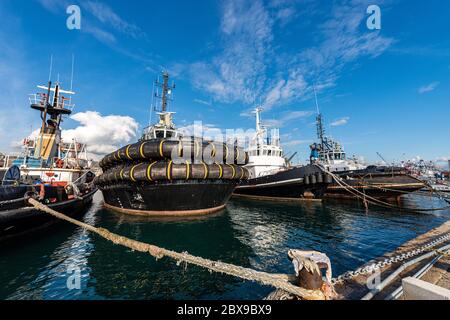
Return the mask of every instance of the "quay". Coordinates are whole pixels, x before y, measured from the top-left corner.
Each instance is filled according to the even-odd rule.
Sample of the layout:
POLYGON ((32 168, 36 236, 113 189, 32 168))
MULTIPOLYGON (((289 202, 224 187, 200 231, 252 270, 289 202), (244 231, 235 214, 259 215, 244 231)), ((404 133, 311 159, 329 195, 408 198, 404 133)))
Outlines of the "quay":
MULTIPOLYGON (((450 231, 450 220, 440 226, 407 242, 392 252, 386 254, 366 264, 361 268, 382 261, 387 261, 393 258, 413 251, 433 241, 437 238, 447 234, 448 235, 450 231)), ((336 285, 335 289, 338 295, 337 299, 344 300, 357 300, 361 299, 370 291, 367 285, 368 281, 373 282, 376 276, 372 273, 370 274, 358 275, 350 279, 336 285)), ((447 249, 447 254, 433 265, 430 270, 423 274, 422 279, 424 281, 441 287, 446 289, 450 289, 450 259, 447 249)), ((393 299, 390 295, 397 289, 402 286, 402 279, 412 276, 433 260, 431 257, 409 267, 404 270, 387 286, 382 290, 374 295, 372 299, 378 300, 393 299)), ((378 270, 381 273, 379 278, 382 282, 385 279, 403 264, 406 261, 396 262, 387 265, 378 270)), ((433 250, 450 243, 450 239, 448 237, 445 242, 433 248, 433 250)), ((428 250, 423 253, 431 252, 428 250)), ((398 299, 402 299, 401 295, 398 299)))

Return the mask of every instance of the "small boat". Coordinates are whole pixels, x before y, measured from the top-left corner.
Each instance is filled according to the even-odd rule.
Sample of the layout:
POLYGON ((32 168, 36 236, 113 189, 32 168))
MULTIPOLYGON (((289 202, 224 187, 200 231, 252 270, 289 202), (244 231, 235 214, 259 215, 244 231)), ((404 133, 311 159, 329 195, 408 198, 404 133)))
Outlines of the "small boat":
POLYGON ((161 88, 161 109, 158 110, 159 122, 145 129, 143 136, 138 142, 127 145, 104 157, 100 163, 103 173, 95 179, 95 184, 99 187, 103 194, 106 207, 122 213, 145 216, 183 216, 207 214, 222 210, 225 206, 237 184, 248 177, 248 172, 243 166, 248 160, 247 155, 241 147, 212 141, 205 141, 201 138, 185 135, 176 128, 173 122, 173 112, 168 112, 168 105, 174 85, 169 85, 169 73, 163 72, 163 82, 156 81, 155 86, 161 88))
POLYGON ((431 183, 430 184, 431 188, 435 191, 439 192, 443 192, 450 193, 450 185, 448 182, 440 181, 435 181, 431 183))
MULTIPOLYGON (((450 192, 450 184, 446 177, 448 177, 448 172, 442 171, 433 161, 429 161, 419 160, 418 162, 406 161, 405 167, 411 175, 424 182, 425 186, 424 185, 423 191, 429 191, 444 192, 450 192)), ((450 160, 449 162, 449 168, 450 166, 450 160)))
POLYGON ((364 165, 354 158, 347 158, 346 152, 341 144, 325 134, 322 123, 323 119, 320 112, 317 117, 317 128, 319 143, 315 143, 310 146, 311 152, 310 158, 311 162, 319 164, 325 168, 325 170, 333 173, 342 179, 343 184, 337 183, 336 181, 329 186, 325 194, 325 198, 354 198, 355 196, 349 192, 349 187, 357 190, 365 195, 381 199, 395 199, 402 195, 420 190, 426 185, 423 182, 408 173, 407 169, 403 167, 364 165))
POLYGON ((8 161, 7 156, 0 152, 0 181, 2 181, 9 167, 8 165, 8 161))
POLYGON ((249 156, 249 162, 245 167, 249 172, 250 179, 241 183, 234 192, 234 197, 244 197, 259 200, 282 201, 298 201, 307 198, 314 198, 318 199, 322 197, 326 190, 328 183, 331 183, 331 177, 325 174, 321 169, 314 165, 298 166, 291 166, 288 159, 285 158, 280 142, 279 129, 272 129, 269 135, 267 128, 262 125, 261 118, 261 114, 262 108, 256 108, 255 112, 256 118, 256 133, 249 145, 247 149, 249 156))
POLYGON ((29 205, 27 199, 33 197, 52 208, 70 216, 74 216, 86 210, 90 204, 93 196, 97 189, 93 184, 94 174, 89 168, 90 164, 86 155, 86 146, 74 140, 69 143, 62 142, 60 125, 64 115, 70 115, 72 106, 62 94, 74 94, 73 92, 63 90, 58 83, 53 88, 50 81, 47 86, 37 86, 47 92, 32 95, 30 99, 32 109, 40 111, 42 126, 36 138, 24 140, 24 153, 20 156, 10 157, 6 156, 2 157, 2 176, 0 188, 0 240, 4 240, 21 235, 30 231, 42 228, 57 221, 47 214, 39 211, 29 205))
POLYGON ((439 178, 431 178, 427 179, 423 177, 418 178, 426 184, 426 187, 421 190, 429 192, 430 191, 440 193, 444 192, 445 193, 450 193, 450 184, 449 182, 439 178))

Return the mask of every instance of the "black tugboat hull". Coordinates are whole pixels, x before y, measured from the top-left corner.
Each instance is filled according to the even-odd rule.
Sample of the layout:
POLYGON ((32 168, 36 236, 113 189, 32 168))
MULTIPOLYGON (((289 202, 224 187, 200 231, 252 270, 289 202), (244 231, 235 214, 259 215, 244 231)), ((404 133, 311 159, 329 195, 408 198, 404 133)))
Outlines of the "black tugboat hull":
MULTIPOLYGON (((60 221, 46 213, 40 211, 26 205, 25 200, 14 204, 15 208, 10 208, 6 210, 0 210, 0 242, 28 234, 30 232, 42 229, 60 221)), ((52 209, 62 213, 70 217, 75 217, 85 212, 86 210, 92 202, 93 196, 97 191, 97 188, 76 199, 69 200, 47 205, 52 209)), ((22 190, 27 191, 28 187, 21 187, 8 188, 9 196, 13 191, 20 195, 19 200, 23 195, 22 190)))
MULTIPOLYGON (((420 190, 424 187, 424 183, 410 175, 400 172, 374 172, 370 170, 362 170, 354 172, 342 173, 340 175, 344 180, 345 183, 368 196, 380 199, 395 199, 402 195, 420 190)), ((325 195, 326 198, 344 198, 353 199, 357 198, 349 192, 346 187, 341 186, 337 183, 333 183, 328 188, 325 195)))
POLYGON ((306 166, 302 167, 297 167, 286 170, 270 175, 248 180, 237 187, 232 196, 250 198, 259 200, 280 201, 298 201, 304 199, 313 198, 320 199, 323 195, 326 189, 327 185, 326 181, 327 177, 322 171, 315 166, 306 166))
POLYGON ((130 183, 124 182, 101 187, 106 207, 123 213, 146 216, 182 216, 206 214, 218 211, 224 208, 236 186, 236 182, 219 180, 191 180, 187 181, 169 181, 154 183, 130 183))

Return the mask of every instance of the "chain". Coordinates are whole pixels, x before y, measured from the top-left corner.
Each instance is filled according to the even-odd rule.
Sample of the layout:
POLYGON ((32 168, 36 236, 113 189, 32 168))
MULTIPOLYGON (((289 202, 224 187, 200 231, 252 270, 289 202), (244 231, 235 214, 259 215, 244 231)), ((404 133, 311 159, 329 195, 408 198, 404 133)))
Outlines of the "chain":
POLYGON ((407 259, 411 258, 432 248, 444 242, 450 238, 450 233, 448 233, 417 249, 386 259, 380 261, 364 267, 359 268, 353 271, 348 271, 341 275, 336 278, 333 278, 331 281, 333 285, 344 282, 345 280, 349 280, 359 275, 363 275, 370 274, 387 266, 389 266, 395 263, 401 262, 407 259))

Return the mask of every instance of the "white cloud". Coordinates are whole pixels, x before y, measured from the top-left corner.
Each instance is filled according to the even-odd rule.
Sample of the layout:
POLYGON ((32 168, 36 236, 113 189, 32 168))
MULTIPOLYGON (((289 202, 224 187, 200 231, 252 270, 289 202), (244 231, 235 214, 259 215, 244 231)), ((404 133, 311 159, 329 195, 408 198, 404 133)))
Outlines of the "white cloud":
MULTIPOLYGON (((269 7, 273 9, 274 13, 273 12, 274 17, 281 27, 285 27, 288 23, 294 20, 302 9, 295 6, 300 1, 296 0, 271 0, 268 4, 269 7)), ((306 7, 306 2, 310 2, 310 0, 302 0, 301 7, 306 7)))
POLYGON ((278 11, 276 15, 277 18, 283 21, 283 23, 286 23, 292 19, 295 14, 295 9, 291 7, 286 7, 288 8, 283 8, 278 11))
POLYGON ((92 111, 87 111, 74 114, 71 119, 81 124, 73 129, 63 130, 62 135, 63 140, 69 140, 75 139, 82 143, 86 143, 89 153, 97 159, 106 154, 112 152, 123 145, 131 142, 136 138, 139 125, 133 118, 126 116, 111 115, 103 116, 100 113, 92 111))
POLYGON ((194 99, 194 103, 195 102, 199 104, 202 104, 208 106, 212 106, 212 102, 210 102, 200 99, 194 99))
POLYGON ((243 146, 254 138, 256 132, 254 128, 246 129, 239 129, 235 128, 223 129, 216 126, 212 124, 204 124, 200 121, 197 121, 192 124, 188 124, 178 129, 185 135, 193 136, 207 140, 213 140, 218 142, 222 141, 224 142, 233 143, 237 141, 239 145, 243 146))
POLYGON ((112 44, 116 43, 116 37, 111 33, 94 26, 89 25, 85 25, 82 31, 90 34, 99 41, 105 44, 112 44))
POLYGON ((305 74, 313 78, 315 83, 327 83, 328 87, 334 84, 344 67, 348 64, 363 56, 376 57, 381 54, 394 43, 393 39, 382 36, 379 31, 363 32, 360 31, 365 22, 367 3, 350 1, 340 1, 331 6, 331 15, 319 27, 319 36, 321 39, 317 45, 307 48, 297 55, 292 63, 303 70, 305 74))
POLYGON ((267 95, 264 104, 263 104, 265 109, 269 109, 276 104, 285 103, 291 102, 293 99, 298 98, 304 95, 307 89, 307 84, 303 76, 297 70, 296 72, 292 72, 288 80, 280 79, 274 88, 271 89, 267 95))
POLYGON ((431 83, 423 86, 418 89, 418 92, 421 94, 427 93, 433 91, 437 88, 440 83, 438 82, 433 82, 431 83))
MULTIPOLYGON (((143 41, 148 43, 148 39, 147 35, 141 28, 134 24, 127 21, 121 17, 109 6, 100 1, 86 0, 80 0, 79 3, 82 9, 82 22, 80 32, 85 33, 90 35, 100 42, 106 45, 112 49, 128 57, 149 65, 145 67, 160 70, 161 68, 155 61, 155 57, 151 54, 147 52, 134 50, 129 50, 129 44, 126 45, 120 42, 122 34, 133 39, 140 41, 139 46, 141 46, 143 41)), ((44 8, 55 15, 66 16, 66 8, 73 3, 68 0, 37 0, 44 8)))
MULTIPOLYGON (((80 0, 80 6, 86 11, 82 11, 82 26, 81 31, 93 34, 97 38, 99 34, 110 33, 92 25, 91 26, 92 19, 87 21, 85 13, 86 12, 90 13, 95 19, 105 26, 108 26, 117 31, 133 38, 145 37, 145 33, 136 25, 128 22, 117 14, 111 7, 101 1, 87 0, 80 0)), ((66 14, 66 8, 73 3, 68 0, 37 0, 45 9, 55 14, 66 14)), ((98 40, 104 39, 104 35, 98 40)))
POLYGON ((312 116, 315 112, 313 111, 293 111, 285 114, 282 118, 283 121, 288 121, 297 119, 302 118, 304 118, 312 116))
POLYGON ((350 117, 344 117, 339 119, 338 119, 334 121, 329 125, 333 126, 339 126, 346 125, 350 119, 350 117))
POLYGON ((284 147, 292 147, 300 145, 312 143, 314 141, 310 140, 291 140, 291 141, 284 143, 283 144, 284 147))
POLYGON ((254 103, 265 82, 266 64, 265 62, 272 38, 272 20, 262 1, 258 0, 252 1, 241 1, 233 0, 224 2, 220 28, 221 34, 221 53, 208 61, 200 61, 189 65, 189 71, 195 87, 212 95, 215 100, 228 103, 240 101, 250 104, 254 103))
POLYGON ((326 5, 330 8, 326 13, 317 9, 317 3, 308 0, 302 1, 291 0, 251 1, 230 0, 224 2, 220 27, 220 37, 218 43, 213 49, 219 53, 209 60, 199 61, 186 65, 195 88, 211 95, 214 100, 226 103, 241 102, 248 105, 262 102, 264 108, 268 109, 298 101, 303 101, 312 97, 312 88, 314 84, 318 92, 335 85, 344 67, 362 57, 377 57, 385 51, 394 43, 394 39, 383 36, 379 31, 367 31, 365 24, 367 1, 341 0, 326 5), (314 30, 313 44, 307 47, 290 47, 284 51, 286 43, 279 41, 281 37, 275 28, 289 22, 294 17, 299 21, 311 25, 311 20, 325 21, 314 30))
POLYGON ((224 132, 220 129, 211 124, 204 124, 200 121, 197 121, 192 124, 188 124, 178 129, 186 135, 198 137, 201 137, 207 140, 209 139, 214 140, 220 141, 224 139, 224 132))
POLYGON ((92 1, 83 1, 82 3, 83 7, 87 10, 102 23, 110 26, 116 30, 122 33, 132 37, 137 38, 141 37, 145 35, 143 31, 137 26, 133 24, 126 21, 117 14, 112 8, 105 4, 101 2, 97 1, 92 1))
POLYGON ((69 2, 65 0, 37 0, 45 9, 55 14, 63 12, 64 14, 66 9, 69 4, 69 2))
POLYGON ((291 121, 309 117, 313 115, 316 112, 312 111, 290 111, 292 112, 287 112, 285 113, 280 117, 276 119, 264 119, 263 121, 264 125, 268 126, 269 127, 278 127, 278 128, 282 127, 291 121))
MULTIPOLYGON (((80 125, 72 129, 62 130, 62 140, 68 142, 74 139, 81 143, 87 144, 87 149, 90 157, 98 160, 103 156, 118 149, 121 146, 131 142, 136 139, 137 132, 139 125, 133 118, 126 116, 111 115, 103 116, 99 113, 94 111, 88 111, 75 114, 69 117, 80 125)), ((10 146, 19 151, 22 146, 22 140, 13 140, 10 146)), ((37 129, 27 136, 30 139, 34 139, 39 136, 40 129, 37 129)))

